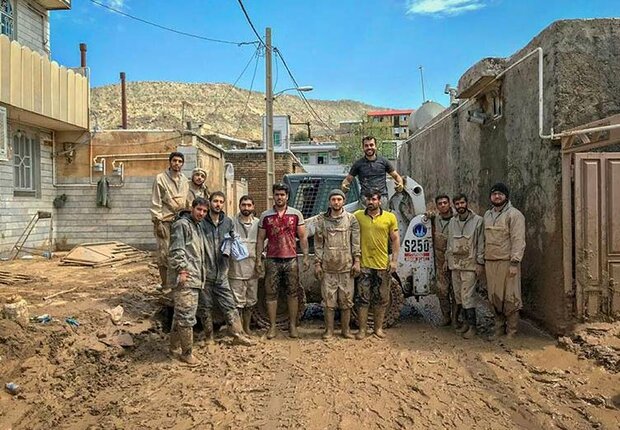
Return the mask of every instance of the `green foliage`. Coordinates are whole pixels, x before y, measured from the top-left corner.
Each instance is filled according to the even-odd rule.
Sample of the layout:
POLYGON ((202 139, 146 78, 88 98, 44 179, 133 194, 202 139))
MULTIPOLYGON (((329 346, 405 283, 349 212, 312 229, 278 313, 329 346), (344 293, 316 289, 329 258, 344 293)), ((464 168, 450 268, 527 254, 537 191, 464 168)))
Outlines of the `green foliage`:
POLYGON ((378 150, 378 154, 389 159, 394 159, 396 151, 395 144, 391 142, 395 139, 392 135, 392 128, 390 124, 386 125, 379 123, 368 122, 364 120, 362 124, 360 124, 348 134, 340 137, 339 151, 341 163, 347 165, 351 165, 354 161, 363 156, 362 145, 362 138, 370 135, 376 138, 378 150))
POLYGON ((308 141, 308 135, 307 131, 303 130, 300 130, 293 135, 293 142, 301 142, 308 141))

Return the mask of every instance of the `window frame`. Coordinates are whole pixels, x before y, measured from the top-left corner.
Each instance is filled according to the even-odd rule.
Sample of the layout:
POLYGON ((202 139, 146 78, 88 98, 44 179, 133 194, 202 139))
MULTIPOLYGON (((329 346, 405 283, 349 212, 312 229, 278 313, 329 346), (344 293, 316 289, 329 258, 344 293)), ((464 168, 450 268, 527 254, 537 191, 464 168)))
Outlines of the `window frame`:
POLYGON ((13 193, 15 197, 31 197, 40 198, 41 193, 40 162, 41 155, 40 152, 40 138, 37 134, 21 130, 17 130, 12 136, 13 150, 13 173, 14 177, 13 184, 13 193), (22 175, 21 169, 29 169, 29 177, 27 182, 24 174, 22 175), (29 158, 28 166, 24 161, 29 158), (28 181, 30 186, 26 186, 28 181))
POLYGON ((0 34, 6 35, 10 40, 15 40, 15 10, 14 6, 10 0, 0 0, 0 34), (10 28, 10 33, 5 31, 5 26, 10 28))

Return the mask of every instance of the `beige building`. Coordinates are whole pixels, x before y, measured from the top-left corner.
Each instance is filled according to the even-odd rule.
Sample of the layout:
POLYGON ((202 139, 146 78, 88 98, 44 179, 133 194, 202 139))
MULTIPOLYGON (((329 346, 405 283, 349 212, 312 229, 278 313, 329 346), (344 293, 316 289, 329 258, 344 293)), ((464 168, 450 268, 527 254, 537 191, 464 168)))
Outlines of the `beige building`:
MULTIPOLYGON (((71 9, 71 2, 58 0, 1 0, 0 6, 0 106, 0 252, 6 252, 11 248, 37 211, 54 212, 53 201, 56 196, 53 184, 53 154, 63 151, 88 132, 89 120, 89 83, 86 70, 65 68, 50 60, 49 10, 71 9)), ((42 245, 48 240, 50 228, 49 221, 38 223, 30 237, 31 244, 42 245)))

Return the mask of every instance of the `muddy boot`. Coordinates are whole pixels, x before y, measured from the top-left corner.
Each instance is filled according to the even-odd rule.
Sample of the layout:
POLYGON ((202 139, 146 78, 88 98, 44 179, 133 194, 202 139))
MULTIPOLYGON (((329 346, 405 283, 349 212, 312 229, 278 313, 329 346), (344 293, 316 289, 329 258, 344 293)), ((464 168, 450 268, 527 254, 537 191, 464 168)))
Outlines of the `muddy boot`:
POLYGON ((368 311, 369 313, 368 307, 358 307, 358 314, 359 330, 356 336, 356 339, 359 340, 365 339, 367 333, 367 329, 368 311))
POLYGON ((244 332, 249 336, 253 336, 253 332, 250 327, 251 323, 252 313, 252 308, 250 307, 245 307, 242 312, 243 328, 244 332))
POLYGON ((289 296, 287 300, 289 317, 289 337, 298 339, 299 335, 297 327, 298 307, 298 301, 297 294, 293 296, 289 296))
POLYGON ((462 337, 465 339, 470 339, 474 337, 477 333, 476 322, 476 313, 475 308, 465 309, 465 312, 468 323, 468 330, 462 333, 462 337))
POLYGON ((341 310, 341 327, 342 337, 346 338, 347 339, 354 339, 354 337, 350 332, 350 325, 351 309, 343 309, 345 310, 341 310))
POLYGON ((176 323, 173 322, 173 323, 169 336, 169 352, 171 356, 174 356, 180 353, 181 343, 180 344, 180 339, 178 333, 178 329, 176 323))
POLYGON ((383 306, 378 306, 373 309, 374 315, 374 335, 381 339, 385 338, 387 336, 383 330, 383 325, 385 314, 386 308, 383 306))
POLYGON ((277 333, 276 319, 277 317, 277 301, 266 301, 267 310, 270 324, 270 327, 266 335, 267 339, 272 339, 276 337, 277 333))
POLYGON ((193 327, 178 327, 177 330, 182 351, 182 352, 179 358, 181 361, 191 366, 196 366, 201 362, 193 356, 193 327))
POLYGON ((252 346, 256 345, 256 342, 247 336, 244 332, 240 318, 236 316, 229 324, 231 333, 234 339, 234 343, 240 345, 248 346, 252 346))
POLYGON ((469 329, 469 323, 466 309, 463 309, 461 305, 459 305, 460 314, 462 317, 462 325, 458 328, 456 330, 457 333, 460 334, 467 332, 469 329))
POLYGON ((214 335, 213 320, 211 312, 208 312, 208 315, 201 317, 201 323, 203 327, 205 338, 205 344, 208 345, 215 343, 214 339, 214 335))
POLYGON ((325 330, 322 336, 323 339, 325 340, 329 339, 333 337, 334 327, 335 310, 333 309, 327 309, 327 307, 324 311, 325 323, 325 330))
POLYGON ((462 327, 462 323, 459 320, 460 314, 461 316, 462 306, 457 304, 454 304, 452 308, 452 327, 456 330, 460 329, 462 327))
POLYGON ((495 314, 495 319, 493 331, 488 337, 487 339, 491 341, 498 339, 500 337, 505 334, 505 319, 503 315, 499 314, 495 314))
POLYGON ((515 311, 510 315, 506 316, 506 338, 511 339, 515 337, 517 333, 518 328, 519 316, 519 311, 515 311))
POLYGON ((439 325, 441 327, 446 327, 450 325, 451 325, 452 321, 450 303, 448 298, 440 298, 439 300, 441 312, 442 314, 442 319, 439 325))

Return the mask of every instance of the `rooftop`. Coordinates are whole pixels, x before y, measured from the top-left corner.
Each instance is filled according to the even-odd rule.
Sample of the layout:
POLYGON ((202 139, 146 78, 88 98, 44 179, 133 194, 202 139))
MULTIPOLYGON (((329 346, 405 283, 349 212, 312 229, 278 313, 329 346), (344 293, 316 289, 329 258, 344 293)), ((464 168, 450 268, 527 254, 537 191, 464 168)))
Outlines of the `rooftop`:
POLYGON ((368 117, 369 116, 382 116, 403 115, 409 115, 413 113, 415 111, 412 109, 403 109, 401 110, 383 110, 371 111, 367 112, 368 117))

